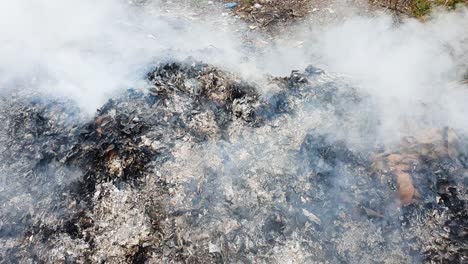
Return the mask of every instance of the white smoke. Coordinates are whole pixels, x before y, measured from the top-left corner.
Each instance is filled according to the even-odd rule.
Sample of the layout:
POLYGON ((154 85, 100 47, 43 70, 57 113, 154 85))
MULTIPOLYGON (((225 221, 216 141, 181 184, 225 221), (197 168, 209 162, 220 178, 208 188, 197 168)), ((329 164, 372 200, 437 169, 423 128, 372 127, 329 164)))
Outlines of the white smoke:
MULTIPOLYGON (((208 8, 205 15, 190 14, 190 9, 177 12, 169 7, 166 1, 143 1, 142 5, 116 0, 2 0, 0 6, 0 92, 5 93, 19 89, 71 99, 86 113, 91 114, 109 98, 125 89, 142 85, 151 65, 166 59, 182 60, 189 56, 238 73, 247 79, 257 81, 262 74, 287 75, 291 70, 302 69, 309 64, 318 65, 328 71, 342 74, 373 102, 374 109, 350 109, 350 111, 363 111, 362 115, 377 115, 380 122, 379 131, 371 131, 379 142, 395 142, 405 135, 416 135, 427 127, 451 127, 468 134, 468 93, 466 87, 457 82, 465 71, 468 48, 468 11, 462 8, 450 13, 439 11, 425 24, 411 18, 396 24, 389 14, 363 16, 351 13, 335 22, 323 25, 308 20, 266 44, 262 42, 263 34, 250 33, 247 26, 224 13, 228 12, 219 2, 208 8)), ((348 142, 365 141, 367 135, 359 135, 359 129, 338 124, 339 120, 324 118, 320 111, 312 112, 305 106, 298 117, 279 121, 275 129, 267 126, 250 131, 242 126, 242 131, 232 131, 232 142, 209 142, 203 151, 186 147, 190 143, 181 143, 182 148, 173 150, 177 161, 164 164, 167 176, 186 184, 193 177, 198 184, 206 175, 204 168, 211 166, 216 173, 216 187, 207 187, 206 193, 217 193, 217 188, 232 202, 232 193, 240 193, 237 203, 246 204, 262 199, 272 204, 277 201, 270 197, 282 193, 282 184, 275 185, 269 194, 262 185, 275 177, 286 186, 293 182, 301 188, 311 186, 306 177, 300 174, 301 165, 291 153, 290 149, 299 150, 309 129, 318 127, 348 142), (248 188, 242 188, 232 183, 237 177, 248 184, 248 188), (291 182, 282 175, 297 175, 291 182), (221 159, 225 156, 229 157, 228 162, 221 159)), ((11 208, 19 208, 26 213, 36 201, 34 195, 19 201, 13 198, 3 212, 16 211, 11 208)), ((2 172, 0 188, 3 192, 20 190, 29 185, 29 181, 20 182, 17 188, 7 184, 7 179, 11 181, 12 175, 2 172)), ((351 185, 345 171, 336 186, 351 185)), ((177 194, 185 195, 185 185, 181 184, 177 194)), ((175 195, 173 200, 188 205, 182 198, 175 195)), ((263 207, 261 216, 269 214, 269 207, 263 207)), ((273 91, 263 88, 264 96, 273 91)), ((196 5, 199 1, 180 1, 196 5)), ((55 181, 49 181, 51 191, 55 181)), ((125 225, 128 219, 124 217, 121 222, 125 225)), ((230 220, 230 213, 226 213, 226 219, 230 220)), ((219 221, 221 227, 226 221, 219 221)))
POLYGON ((468 28, 468 9, 461 7, 452 12, 437 9, 427 22, 407 18, 397 23, 390 14, 378 13, 366 16, 351 13, 325 25, 316 25, 313 18, 297 27, 293 33, 279 39, 277 45, 261 60, 270 72, 285 74, 292 69, 301 69, 310 64, 318 65, 328 71, 340 74, 366 94, 378 106, 375 110, 379 112, 380 129, 376 133, 383 144, 397 141, 403 136, 416 136, 429 127, 435 128, 452 127, 464 133, 468 132, 467 105, 461 102, 468 100, 468 89, 460 82, 463 74, 468 71, 468 28), (301 43, 301 47, 284 47, 284 38, 291 39, 290 43, 301 43))
POLYGON ((425 129, 429 126, 438 127, 450 126, 468 132, 467 119, 461 118, 460 114, 467 113, 468 108, 459 102, 468 99, 468 91, 458 83, 465 68, 468 54, 468 13, 466 8, 453 13, 439 13, 426 23, 411 19, 406 20, 401 24, 394 25, 391 17, 385 15, 369 18, 355 17, 339 25, 327 29, 318 41, 318 49, 329 69, 349 75, 358 82, 359 86, 375 98, 380 106, 383 137, 389 137, 417 133, 417 129, 425 129))
MULTIPOLYGON (((0 2, 0 85, 3 89, 30 89, 44 93, 72 98, 85 112, 92 113, 111 96, 121 90, 139 85, 150 65, 162 59, 183 59, 189 56, 240 73, 247 77, 258 76, 262 73, 287 74, 290 70, 303 68, 309 64, 317 64, 328 70, 346 75, 377 102, 381 116, 381 134, 383 138, 398 138, 402 135, 414 133, 426 125, 437 126, 450 126, 468 132, 466 114, 468 110, 465 103, 468 98, 466 90, 456 83, 466 66, 468 30, 468 10, 461 8, 455 12, 448 13, 439 11, 425 24, 414 19, 408 19, 396 25, 389 14, 377 14, 365 17, 358 15, 348 14, 337 22, 322 26, 307 21, 286 36, 280 36, 265 47, 258 47, 256 52, 246 52, 244 41, 248 27, 225 14, 222 5, 212 6, 205 15, 189 15, 186 11, 176 12, 161 1, 147 1, 141 6, 118 0, 93 1, 89 0, 16 0, 0 2), (299 47, 293 43, 302 43, 299 47)), ((254 46, 261 35, 249 34, 254 46)), ((191 1, 192 5, 199 5, 198 1, 191 1)))
POLYGON ((66 96, 74 99, 83 110, 91 113, 115 92, 121 89, 130 87, 143 78, 149 64, 162 57, 182 58, 205 48, 222 47, 228 51, 233 50, 231 36, 220 31, 215 31, 206 23, 192 23, 189 18, 176 18, 161 11, 158 2, 141 7, 118 0, 104 0, 100 1, 84 0, 61 1, 57 0, 20 0, 18 1, 1 1, 0 6, 0 58, 0 85, 5 89, 24 87, 50 94, 66 96))

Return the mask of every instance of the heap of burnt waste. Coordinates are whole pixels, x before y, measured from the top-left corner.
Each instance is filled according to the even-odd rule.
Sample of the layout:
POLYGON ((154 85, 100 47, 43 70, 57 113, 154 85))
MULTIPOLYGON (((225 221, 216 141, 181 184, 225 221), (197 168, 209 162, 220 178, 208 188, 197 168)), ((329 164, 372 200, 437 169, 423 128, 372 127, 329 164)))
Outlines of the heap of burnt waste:
POLYGON ((271 78, 261 85, 246 82, 235 75, 205 64, 189 62, 161 64, 148 74, 148 87, 131 89, 107 102, 91 121, 76 114, 80 112, 67 101, 22 95, 12 95, 1 103, 2 191, 0 195, 0 257, 6 263, 237 263, 376 263, 440 262, 458 263, 467 262, 468 221, 467 194, 468 164, 466 138, 450 128, 429 131, 426 137, 408 139, 399 146, 387 149, 381 147, 355 148, 340 134, 353 133, 378 147, 377 138, 372 136, 379 123, 373 103, 339 79, 311 66, 303 72, 293 71, 288 78, 271 78), (269 95, 259 94, 267 88, 269 95))

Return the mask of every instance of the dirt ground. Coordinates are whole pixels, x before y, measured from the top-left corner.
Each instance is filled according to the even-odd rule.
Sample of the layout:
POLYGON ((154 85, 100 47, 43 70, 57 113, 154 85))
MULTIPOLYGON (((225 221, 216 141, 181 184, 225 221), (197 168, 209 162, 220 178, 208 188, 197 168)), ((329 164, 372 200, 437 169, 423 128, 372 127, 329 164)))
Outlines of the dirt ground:
POLYGON ((391 12, 398 16, 425 18, 435 6, 443 6, 448 9, 453 9, 456 5, 467 4, 468 0, 427 1, 429 0, 359 0, 337 1, 311 0, 240 0, 234 1, 224 0, 225 3, 237 3, 238 5, 233 10, 239 17, 250 23, 254 23, 256 27, 263 28, 270 30, 277 25, 286 25, 304 19, 308 14, 313 13, 322 16, 327 14, 332 15, 344 6, 349 7, 358 8, 360 12, 368 12, 378 10, 386 10, 391 12))

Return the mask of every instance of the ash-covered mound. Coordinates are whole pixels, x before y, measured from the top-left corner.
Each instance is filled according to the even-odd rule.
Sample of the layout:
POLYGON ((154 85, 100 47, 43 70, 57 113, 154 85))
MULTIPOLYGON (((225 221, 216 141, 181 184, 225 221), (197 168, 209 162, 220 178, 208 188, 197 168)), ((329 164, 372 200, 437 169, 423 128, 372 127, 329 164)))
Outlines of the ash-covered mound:
POLYGON ((190 62, 162 64, 148 74, 148 87, 131 89, 102 106, 92 121, 85 121, 68 102, 18 95, 3 99, 1 117, 4 125, 0 129, 4 189, 1 193, 0 256, 4 263, 96 263, 339 263, 405 263, 422 261, 460 263, 467 261, 468 214, 466 189, 468 173, 466 138, 449 128, 431 131, 424 137, 408 138, 399 146, 381 147, 374 132, 380 124, 373 102, 339 78, 312 67, 285 78, 271 78, 263 84, 249 83, 232 74, 205 64, 190 62), (367 141, 366 147, 358 147, 354 141, 367 141), (266 86, 271 93, 261 95, 266 86))

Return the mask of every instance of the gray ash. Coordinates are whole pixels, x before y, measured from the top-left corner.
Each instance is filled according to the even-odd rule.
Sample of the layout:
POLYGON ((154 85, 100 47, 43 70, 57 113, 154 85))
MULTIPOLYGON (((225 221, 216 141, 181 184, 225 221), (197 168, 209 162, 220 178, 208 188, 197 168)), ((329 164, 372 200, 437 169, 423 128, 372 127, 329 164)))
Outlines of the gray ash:
POLYGON ((437 140, 421 143, 417 140, 400 148, 384 149, 377 147, 359 149, 337 135, 355 132, 373 143, 372 131, 378 127, 379 121, 366 97, 339 79, 311 66, 303 72, 293 71, 290 77, 269 79, 266 85, 274 87, 272 94, 262 97, 258 84, 246 82, 237 76, 203 63, 187 61, 159 65, 148 74, 148 87, 128 90, 121 95, 108 101, 90 121, 80 116, 70 102, 13 95, 2 105, 1 120, 5 124, 0 130, 2 153, 2 191, 0 195, 0 258, 6 263, 48 262, 83 263, 95 262, 126 263, 297 263, 321 262, 396 263, 419 261, 461 263, 467 260, 467 161, 466 138, 449 129, 435 133, 437 140))

